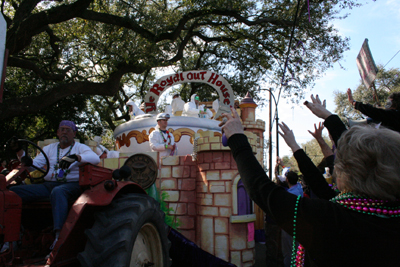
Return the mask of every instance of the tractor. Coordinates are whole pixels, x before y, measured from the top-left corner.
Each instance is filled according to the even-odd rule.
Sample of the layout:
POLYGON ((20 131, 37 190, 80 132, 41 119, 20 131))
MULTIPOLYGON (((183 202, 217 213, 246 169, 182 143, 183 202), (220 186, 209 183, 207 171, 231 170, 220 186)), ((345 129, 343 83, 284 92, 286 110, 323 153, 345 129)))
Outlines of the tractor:
MULTIPOLYGON (((82 193, 74 203, 70 203, 70 210, 67 218, 54 249, 50 252, 49 248, 55 238, 52 229, 52 211, 50 202, 45 201, 23 204, 19 196, 9 190, 9 187, 19 183, 26 178, 33 180, 29 175, 28 168, 38 168, 27 163, 18 162, 13 164, 11 172, 6 175, 0 174, 0 245, 8 242, 9 248, 0 254, 0 266, 43 266, 47 267, 64 266, 86 266, 99 267, 124 266, 159 267, 170 266, 168 232, 168 227, 164 222, 164 214, 160 209, 159 203, 153 198, 147 195, 144 189, 137 184, 126 179, 130 174, 130 169, 126 166, 116 170, 109 169, 89 164, 81 165, 79 181, 82 193)), ((19 139, 27 146, 31 146, 44 154, 42 149, 34 143, 27 140, 19 139)), ((49 162, 47 158, 47 168, 40 169, 43 178, 49 168, 49 162)))

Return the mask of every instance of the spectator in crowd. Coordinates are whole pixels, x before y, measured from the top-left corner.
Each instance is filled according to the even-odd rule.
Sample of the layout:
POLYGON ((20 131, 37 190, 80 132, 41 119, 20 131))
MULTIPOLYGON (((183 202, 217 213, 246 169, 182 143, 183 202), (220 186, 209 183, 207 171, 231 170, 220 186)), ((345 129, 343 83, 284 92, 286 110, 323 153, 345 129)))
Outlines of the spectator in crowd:
MULTIPOLYGON (((280 124, 280 134, 293 152, 304 178, 320 199, 311 199, 291 194, 271 181, 255 157, 246 137, 237 114, 232 107, 231 114, 223 114, 228 120, 222 128, 226 136, 241 177, 247 191, 252 200, 276 221, 278 225, 293 237, 293 244, 296 240, 303 245, 308 262, 314 266, 398 266, 400 259, 399 251, 400 247, 400 134, 388 129, 376 129, 372 127, 356 126, 347 131, 339 117, 330 113, 321 103, 318 97, 312 97, 312 103, 306 101, 305 105, 317 116, 325 120, 324 124, 329 131, 337 147, 335 170, 338 188, 343 192, 337 197, 320 172, 297 143, 293 133, 285 123, 280 124)), ((293 245, 292 264, 301 264, 304 253, 293 245)))
POLYGON ((286 172, 289 171, 290 167, 286 167, 284 166, 281 158, 279 157, 277 157, 275 168, 275 181, 274 181, 276 184, 281 186, 287 189, 289 188, 289 186, 286 179, 286 172), (279 174, 279 168, 282 167, 282 175, 279 174))
POLYGON ((149 139, 150 147, 152 151, 158 151, 160 156, 161 157, 165 156, 174 155, 176 151, 176 145, 174 140, 174 136, 167 130, 168 122, 170 115, 165 113, 159 113, 156 117, 157 124, 154 131, 151 132, 149 139))
POLYGON ((199 97, 195 94, 194 93, 191 97, 191 101, 186 103, 183 110, 182 116, 195 117, 206 118, 210 119, 213 115, 211 111, 207 108, 206 109, 205 105, 199 104, 199 97))
POLYGON ((185 103, 181 98, 179 93, 175 93, 173 96, 173 98, 171 104, 172 110, 172 114, 175 116, 181 116, 184 108, 185 103))
POLYGON ((314 132, 308 131, 316 140, 318 143, 320 147, 324 157, 322 161, 317 166, 321 173, 324 173, 326 167, 328 167, 331 175, 333 174, 334 158, 335 158, 334 154, 334 150, 331 148, 329 146, 324 139, 322 135, 322 132, 324 128, 324 125, 321 121, 318 126, 314 123, 314 132))
POLYGON ((348 100, 356 110, 358 110, 365 115, 377 122, 381 122, 381 125, 396 131, 400 133, 400 92, 390 94, 388 98, 384 109, 380 108, 376 108, 369 104, 364 104, 361 102, 355 101, 353 98, 351 89, 350 88, 347 90, 348 100))
POLYGON ((134 120, 136 116, 145 114, 133 101, 129 101, 125 104, 128 106, 130 118, 132 120, 134 120))

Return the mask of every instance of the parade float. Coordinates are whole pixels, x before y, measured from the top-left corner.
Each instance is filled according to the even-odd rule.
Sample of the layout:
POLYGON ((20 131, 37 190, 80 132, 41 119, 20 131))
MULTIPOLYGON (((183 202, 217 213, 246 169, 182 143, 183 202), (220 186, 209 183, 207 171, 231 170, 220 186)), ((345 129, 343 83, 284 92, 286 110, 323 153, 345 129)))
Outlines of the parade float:
MULTIPOLYGON (((230 108, 234 103, 234 96, 231 86, 222 76, 210 71, 188 71, 162 77, 152 86, 145 97, 144 106, 145 115, 136 118, 117 127, 114 132, 117 150, 121 153, 119 158, 107 158, 102 160, 103 167, 117 169, 124 165, 129 166, 132 171, 131 179, 137 182, 144 188, 149 188, 153 185, 160 192, 166 196, 163 200, 166 204, 169 215, 174 217, 177 231, 200 248, 205 251, 225 261, 238 266, 254 266, 255 244, 254 236, 255 224, 262 222, 262 216, 256 216, 255 207, 245 191, 234 160, 228 147, 223 145, 221 141, 222 135, 218 120, 222 112, 230 112, 230 108), (173 136, 177 145, 177 155, 160 158, 157 152, 152 152, 149 145, 149 136, 156 126, 157 103, 159 98, 168 88, 177 84, 194 82, 207 84, 217 91, 220 106, 212 119, 177 116, 172 116, 168 122, 168 130, 173 136)), ((240 111, 243 124, 246 129, 245 133, 259 162, 263 164, 263 150, 265 122, 254 118, 257 105, 248 93, 240 102, 240 111)))

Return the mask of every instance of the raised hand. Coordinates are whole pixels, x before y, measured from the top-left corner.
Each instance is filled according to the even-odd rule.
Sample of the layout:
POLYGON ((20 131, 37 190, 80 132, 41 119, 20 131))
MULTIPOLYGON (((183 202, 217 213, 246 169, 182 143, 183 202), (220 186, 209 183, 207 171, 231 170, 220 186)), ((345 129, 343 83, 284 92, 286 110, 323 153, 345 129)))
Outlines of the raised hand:
POLYGON ((277 132, 282 136, 286 143, 292 150, 294 152, 300 149, 301 149, 299 145, 297 143, 294 136, 293 132, 286 124, 282 122, 283 123, 278 124, 281 131, 277 132))
POLYGON ((352 94, 352 92, 350 88, 347 89, 348 101, 351 103, 349 104, 353 104, 354 100, 352 94))
POLYGON ((304 104, 306 107, 310 109, 313 114, 320 118, 325 119, 331 115, 332 113, 326 109, 326 101, 321 102, 318 95, 316 95, 315 99, 314 97, 312 94, 311 97, 312 103, 305 101, 304 104))
POLYGON ((223 113, 220 115, 228 120, 225 123, 224 121, 219 124, 220 128, 222 125, 222 130, 225 134, 226 138, 229 139, 232 135, 240 133, 242 134, 244 133, 242 124, 241 123, 239 116, 235 109, 231 106, 231 114, 225 113, 223 113))
POLYGON ((322 132, 324 128, 324 125, 321 121, 318 125, 318 128, 316 124, 314 124, 314 128, 315 130, 316 131, 312 132, 308 130, 309 133, 317 140, 321 140, 322 138, 322 132))

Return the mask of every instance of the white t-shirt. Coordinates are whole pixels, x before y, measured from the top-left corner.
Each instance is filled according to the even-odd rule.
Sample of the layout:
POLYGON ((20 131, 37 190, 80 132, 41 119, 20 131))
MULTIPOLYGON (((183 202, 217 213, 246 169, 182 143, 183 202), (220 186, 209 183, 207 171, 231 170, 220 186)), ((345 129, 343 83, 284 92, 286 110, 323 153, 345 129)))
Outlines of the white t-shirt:
MULTIPOLYGON (((58 168, 57 159, 57 153, 58 155, 58 164, 61 158, 67 155, 77 154, 81 156, 81 162, 76 162, 72 163, 68 169, 70 171, 63 171, 68 172, 65 177, 67 182, 79 181, 79 166, 85 163, 90 163, 96 165, 101 161, 98 155, 92 151, 92 149, 86 145, 79 143, 75 142, 72 148, 70 146, 64 149, 60 149, 58 154, 58 148, 59 142, 45 146, 43 149, 49 160, 50 165, 48 174, 43 178, 47 181, 54 181, 63 180, 63 178, 58 177, 58 170, 54 168, 58 168)), ((45 158, 41 152, 40 154, 33 159, 33 165, 40 168, 46 166, 46 162, 45 158)))

